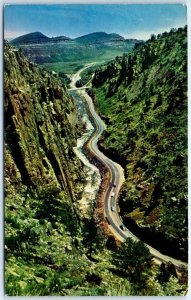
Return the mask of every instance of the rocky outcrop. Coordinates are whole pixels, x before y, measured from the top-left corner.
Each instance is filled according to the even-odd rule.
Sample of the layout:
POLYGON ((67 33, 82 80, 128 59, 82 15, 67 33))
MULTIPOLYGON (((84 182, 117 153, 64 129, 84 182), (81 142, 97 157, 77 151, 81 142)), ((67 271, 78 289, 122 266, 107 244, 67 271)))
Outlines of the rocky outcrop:
POLYGON ((27 60, 21 53, 6 43, 4 54, 4 71, 5 125, 5 189, 6 193, 16 193, 24 187, 39 192, 47 188, 57 188, 63 191, 74 202, 77 190, 78 184, 82 178, 82 166, 73 152, 73 148, 76 144, 76 134, 77 118, 76 109, 73 101, 56 77, 38 68, 27 60))

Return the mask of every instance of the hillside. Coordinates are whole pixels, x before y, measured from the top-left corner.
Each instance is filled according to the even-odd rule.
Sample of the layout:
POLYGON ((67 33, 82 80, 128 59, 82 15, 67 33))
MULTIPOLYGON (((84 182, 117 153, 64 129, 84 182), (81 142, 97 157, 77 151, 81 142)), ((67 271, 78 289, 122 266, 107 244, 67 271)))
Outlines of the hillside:
POLYGON ((40 44, 54 42, 58 42, 65 41, 69 40, 69 38, 64 36, 62 36, 50 38, 46 36, 40 32, 35 32, 27 34, 26 34, 12 40, 11 43, 11 44, 16 45, 34 44, 40 44))
POLYGON ((102 43, 114 41, 124 41, 125 39, 121 36, 117 34, 114 33, 108 34, 104 32, 95 32, 90 34, 84 35, 75 39, 74 40, 80 43, 102 43))
POLYGON ((96 104, 100 112, 104 116, 107 123, 107 127, 104 138, 100 143, 100 147, 114 160, 119 162, 125 168, 126 180, 119 202, 120 212, 125 224, 136 233, 139 237, 162 251, 185 260, 187 259, 187 130, 187 43, 186 28, 180 29, 154 36, 143 45, 137 45, 131 54, 116 58, 113 62, 94 73, 93 84, 96 104))
POLYGON ((12 40, 11 43, 15 45, 23 44, 40 43, 48 42, 49 40, 49 38, 40 32, 34 32, 32 33, 31 33, 20 36, 19 37, 12 40))

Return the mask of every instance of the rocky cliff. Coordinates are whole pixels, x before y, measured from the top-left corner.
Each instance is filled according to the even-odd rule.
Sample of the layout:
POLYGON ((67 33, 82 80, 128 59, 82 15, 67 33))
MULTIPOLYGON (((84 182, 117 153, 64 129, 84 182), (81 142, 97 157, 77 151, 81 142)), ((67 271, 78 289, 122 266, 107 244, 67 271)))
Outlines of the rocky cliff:
POLYGON ((48 188, 57 188, 64 191, 67 196, 73 201, 75 201, 75 193, 77 184, 82 175, 81 165, 73 152, 73 148, 76 144, 76 132, 77 120, 74 102, 56 77, 38 68, 27 60, 20 52, 6 44, 5 47, 4 69, 5 123, 5 190, 7 194, 21 191, 24 187, 39 192, 48 188))

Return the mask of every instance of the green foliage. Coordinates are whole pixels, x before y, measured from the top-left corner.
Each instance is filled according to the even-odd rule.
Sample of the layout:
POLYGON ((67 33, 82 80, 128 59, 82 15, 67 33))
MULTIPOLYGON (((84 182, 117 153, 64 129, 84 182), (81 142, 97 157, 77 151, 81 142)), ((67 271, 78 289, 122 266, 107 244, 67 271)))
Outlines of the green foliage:
POLYGON ((126 240, 115 254, 113 260, 114 265, 118 268, 116 269, 120 271, 123 273, 128 277, 130 281, 134 283, 138 283, 140 287, 145 285, 145 281, 146 281, 151 272, 152 257, 149 250, 144 244, 143 242, 139 241, 133 241, 133 239, 129 238, 126 239, 126 240))
POLYGON ((76 217, 68 203, 63 197, 63 194, 55 190, 47 190, 36 198, 32 198, 26 195, 6 199, 5 221, 6 221, 5 243, 6 247, 6 293, 10 295, 60 295, 68 294, 62 289, 70 289, 74 286, 81 284, 83 277, 81 273, 87 265, 87 260, 80 256, 80 248, 77 253, 73 245, 79 245, 78 238, 76 217), (76 273, 80 275, 72 275, 76 273))
POLYGON ((176 279, 176 285, 172 285, 175 281, 170 279, 161 284, 151 281, 151 277, 157 276, 158 272, 154 272, 155 275, 151 275, 152 269, 151 258, 147 248, 142 243, 129 240, 119 249, 115 247, 110 253, 105 246, 105 240, 100 233, 95 223, 91 220, 83 220, 84 227, 75 233, 73 232, 72 228, 76 223, 76 216, 69 210, 62 210, 67 203, 62 194, 55 190, 45 191, 35 198, 25 194, 10 198, 6 197, 5 222, 6 220, 5 245, 5 280, 6 294, 10 296, 94 296, 118 296, 159 294, 165 295, 164 289, 170 295, 178 295, 177 289, 183 291, 176 279), (110 261, 113 261, 118 272, 113 272, 113 267, 110 261), (43 211, 43 216, 38 214, 43 211), (45 216, 45 209, 47 213, 45 216))
POLYGON ((93 218, 90 219, 84 219, 83 222, 83 226, 82 230, 83 238, 82 242, 85 247, 87 250, 87 257, 88 255, 90 259, 94 259, 92 257, 92 253, 96 253, 104 249, 105 239, 98 225, 93 218))
POLYGON ((187 35, 187 27, 151 37, 146 43, 138 45, 130 54, 118 57, 106 66, 98 68, 92 81, 94 88, 95 99, 100 113, 106 117, 107 123, 105 138, 101 143, 102 148, 116 161, 123 165, 127 180, 124 185, 121 201, 123 208, 121 212, 123 216, 130 216, 140 225, 146 226, 154 232, 165 232, 165 238, 175 244, 178 249, 179 256, 186 258, 187 254, 187 35))
POLYGON ((64 86, 69 87, 69 85, 71 81, 69 77, 63 72, 59 72, 58 77, 59 75, 59 78, 64 86))
MULTIPOLYGON (((80 230, 74 234, 73 227, 76 226, 76 216, 70 212, 71 208, 64 210, 64 207, 67 203, 62 194, 55 190, 45 191, 35 198, 25 194, 10 198, 6 198, 5 220, 6 224, 5 256, 6 260, 5 267, 5 280, 6 294, 10 296, 45 296, 49 295, 54 296, 80 296, 105 295, 113 293, 121 294, 121 289, 117 293, 118 280, 119 276, 113 275, 109 272, 110 262, 110 254, 107 250, 103 248, 99 233, 92 221, 87 222, 81 237, 80 230), (110 282, 112 276, 113 282, 110 292, 110 282), (90 253, 96 255, 95 257, 91 257, 90 253)), ((129 285, 125 279, 120 279, 124 286, 129 285)), ((123 288, 123 293, 130 294, 129 291, 123 288)))
POLYGON ((171 276, 174 275, 172 276, 176 277, 176 271, 174 265, 169 263, 170 264, 164 265, 166 264, 162 263, 159 270, 158 276, 157 278, 160 283, 168 282, 171 276))

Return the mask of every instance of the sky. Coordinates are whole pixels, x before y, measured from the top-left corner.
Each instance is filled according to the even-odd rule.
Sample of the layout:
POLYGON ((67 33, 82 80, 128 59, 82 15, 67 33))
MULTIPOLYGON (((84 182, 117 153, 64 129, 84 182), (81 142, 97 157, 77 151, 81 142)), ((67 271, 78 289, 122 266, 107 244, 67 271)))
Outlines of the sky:
POLYGON ((11 39, 27 33, 38 31, 50 37, 63 35, 72 38, 78 37, 89 33, 102 31, 109 33, 117 33, 126 38, 135 38, 145 40, 149 38, 151 34, 156 34, 168 31, 172 28, 176 28, 181 27, 187 24, 187 16, 186 7, 181 4, 115 4, 95 5, 82 4, 80 5, 73 4, 69 5, 6 5, 4 9, 4 33, 5 39, 11 39))

